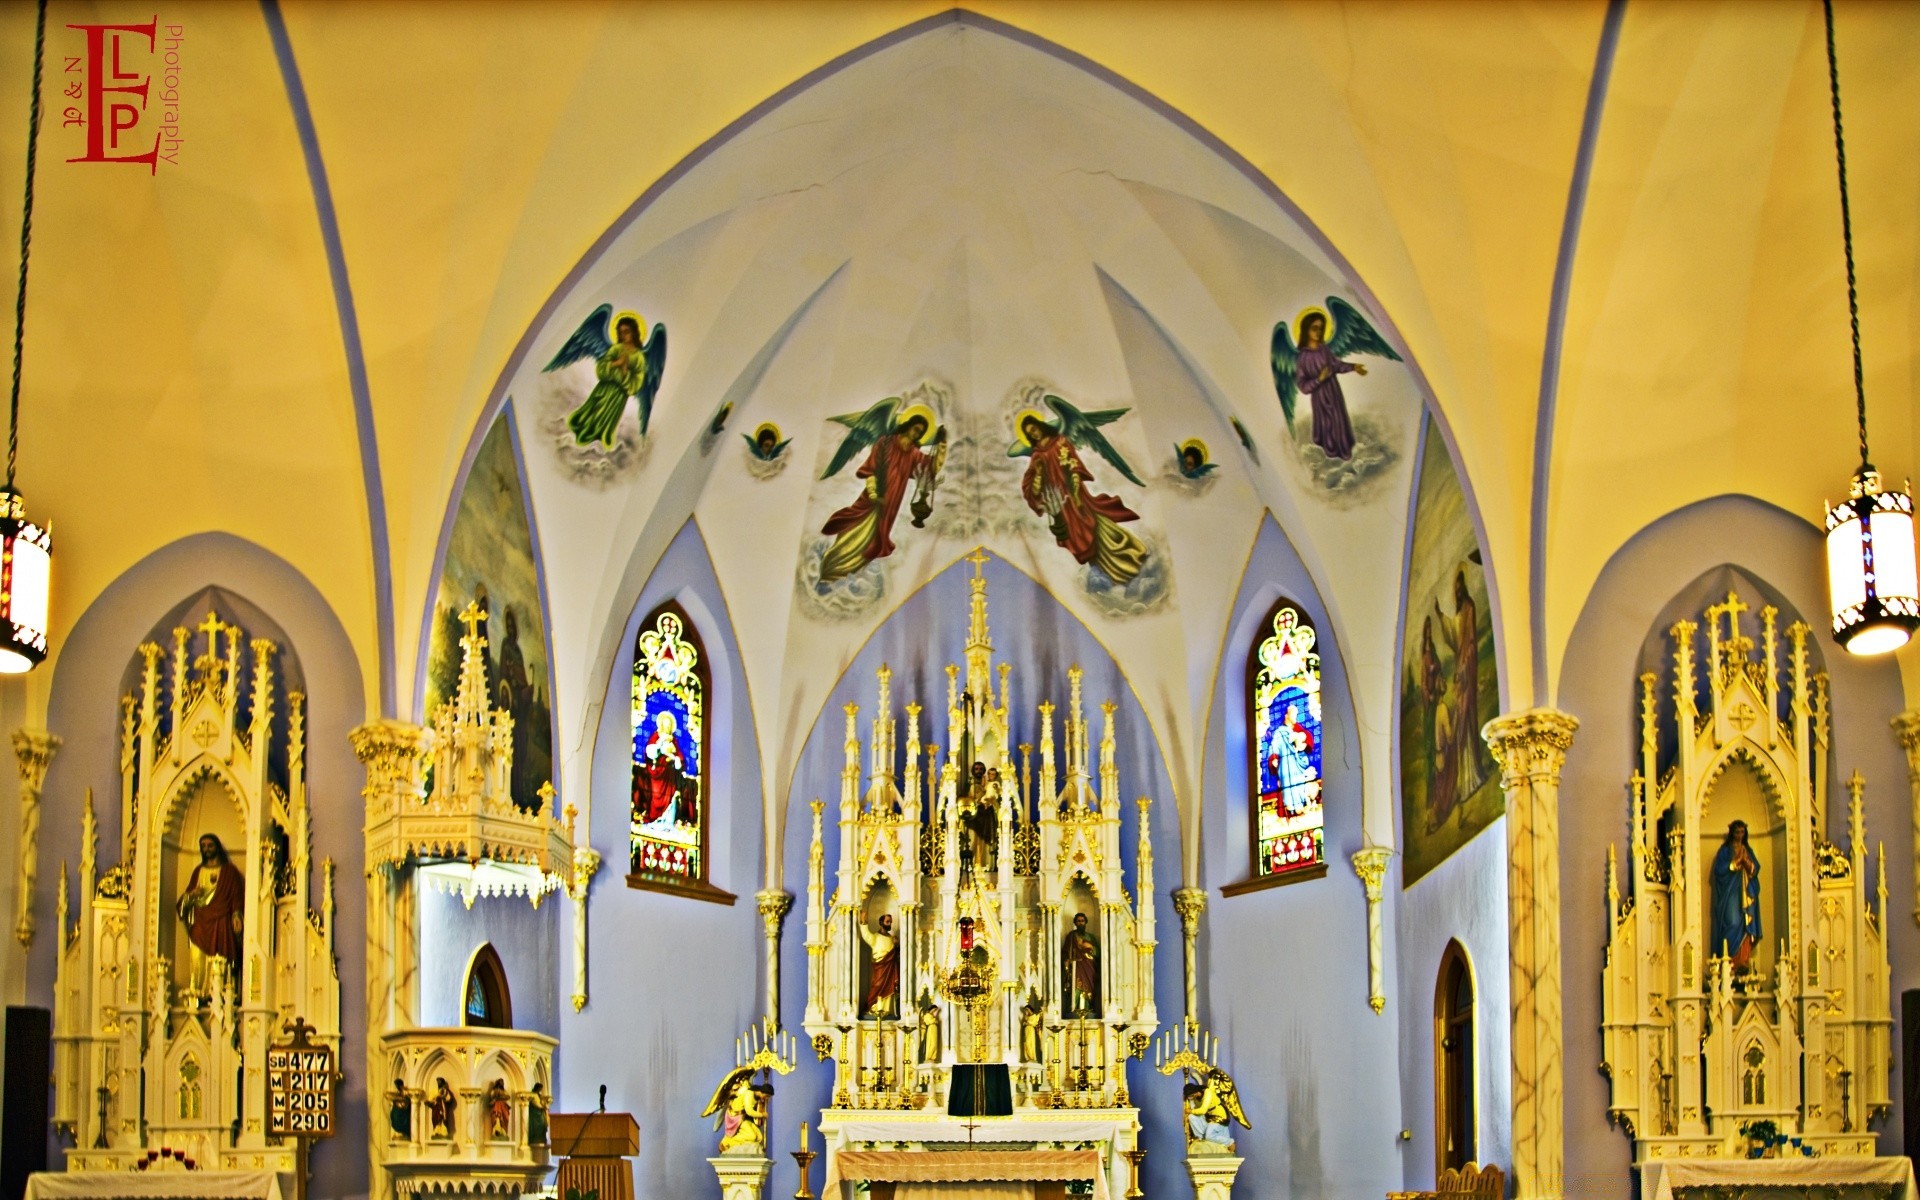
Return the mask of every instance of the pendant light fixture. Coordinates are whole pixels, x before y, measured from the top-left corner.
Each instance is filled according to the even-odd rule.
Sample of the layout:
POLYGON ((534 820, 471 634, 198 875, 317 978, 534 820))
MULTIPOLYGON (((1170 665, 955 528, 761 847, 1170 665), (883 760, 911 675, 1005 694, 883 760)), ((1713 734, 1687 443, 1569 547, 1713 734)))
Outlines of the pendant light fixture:
POLYGON ((1849 484, 1849 498, 1826 511, 1827 553, 1833 636, 1851 653, 1866 655, 1885 653, 1904 646, 1920 623, 1920 579, 1917 575, 1912 497, 1908 489, 1886 490, 1869 457, 1857 297, 1832 0, 1823 0, 1826 40, 1850 318, 1860 465, 1849 484))
POLYGON ((38 0, 35 37, 15 319, 5 485, 0 490, 0 674, 27 673, 46 658, 51 570, 51 532, 28 520, 25 501, 15 485, 27 287, 47 0, 38 0))

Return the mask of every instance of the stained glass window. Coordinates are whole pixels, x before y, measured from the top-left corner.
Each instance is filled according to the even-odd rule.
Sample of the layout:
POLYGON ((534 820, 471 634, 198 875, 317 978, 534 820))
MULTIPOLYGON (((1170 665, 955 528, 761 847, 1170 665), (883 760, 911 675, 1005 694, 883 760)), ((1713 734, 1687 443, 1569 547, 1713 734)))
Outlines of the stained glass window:
POLYGON ((707 763, 706 710, 708 672, 696 633, 682 610, 668 603, 644 620, 637 638, 633 671, 631 730, 632 738, 631 885, 709 891, 706 882, 707 763))
POLYGON ((1253 807, 1253 879, 1262 880, 1324 870, 1322 783, 1322 724, 1320 666, 1315 630, 1296 606, 1284 600, 1277 605, 1250 664, 1250 742, 1254 752, 1251 775, 1258 785, 1253 807))

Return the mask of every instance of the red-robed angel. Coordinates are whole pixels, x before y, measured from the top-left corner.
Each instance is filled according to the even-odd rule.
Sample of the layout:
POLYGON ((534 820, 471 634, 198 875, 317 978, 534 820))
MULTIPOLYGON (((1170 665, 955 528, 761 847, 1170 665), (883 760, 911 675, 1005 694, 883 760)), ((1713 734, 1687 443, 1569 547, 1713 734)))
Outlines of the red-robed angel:
POLYGON ((1126 408, 1084 412, 1054 395, 1043 398, 1059 420, 1047 423, 1038 412, 1029 410, 1018 417, 1019 438, 1009 450, 1009 457, 1031 456, 1022 484, 1022 496, 1031 510, 1045 518, 1058 544, 1071 552, 1078 563, 1095 565, 1116 585, 1124 586, 1141 573, 1150 550, 1144 542, 1121 525, 1140 518, 1114 495, 1092 493, 1086 485, 1093 477, 1078 452, 1081 445, 1096 452, 1130 481, 1140 486, 1140 479, 1099 430, 1127 413, 1126 408))
POLYGON ((913 526, 922 528, 932 509, 931 498, 946 457, 947 434, 944 426, 936 427, 932 410, 921 404, 907 409, 896 419, 902 400, 892 396, 861 413, 836 416, 830 419, 850 429, 821 478, 831 478, 861 450, 871 448, 855 475, 866 482, 855 502, 835 512, 822 527, 822 533, 836 538, 823 554, 819 577, 822 588, 894 553, 891 532, 910 485, 916 489, 911 506, 913 526))

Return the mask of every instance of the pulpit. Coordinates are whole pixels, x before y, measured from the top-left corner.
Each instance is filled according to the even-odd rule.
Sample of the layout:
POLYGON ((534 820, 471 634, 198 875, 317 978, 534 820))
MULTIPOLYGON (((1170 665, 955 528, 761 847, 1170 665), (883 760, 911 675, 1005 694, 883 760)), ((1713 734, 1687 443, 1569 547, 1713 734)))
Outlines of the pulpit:
POLYGON ((552 1114, 550 1131, 552 1153, 560 1157, 555 1191, 562 1200, 577 1191, 581 1196, 596 1192, 598 1200, 633 1200, 632 1170, 626 1159, 639 1153, 639 1129, 631 1114, 598 1112, 581 1114, 552 1114))

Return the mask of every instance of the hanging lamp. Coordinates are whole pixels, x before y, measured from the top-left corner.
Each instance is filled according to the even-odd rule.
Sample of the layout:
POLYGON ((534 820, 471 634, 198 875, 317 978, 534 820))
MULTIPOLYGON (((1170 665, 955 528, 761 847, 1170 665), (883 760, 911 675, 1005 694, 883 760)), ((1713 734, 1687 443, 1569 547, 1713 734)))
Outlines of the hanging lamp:
POLYGON ((15 486, 24 331, 40 101, 46 17, 46 0, 39 0, 37 11, 16 304, 5 484, 0 490, 0 674, 27 673, 46 658, 51 568, 51 532, 28 519, 25 501, 15 486))
POLYGON ((1850 319, 1860 465, 1850 481, 1848 499, 1827 509, 1825 519, 1833 636, 1850 652, 1863 655, 1886 653, 1907 643, 1920 623, 1920 580, 1917 576, 1912 498, 1907 487, 1888 491, 1869 457, 1857 297, 1832 0, 1823 0, 1827 52, 1850 319))

